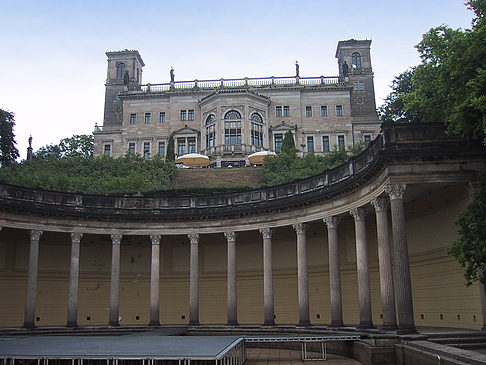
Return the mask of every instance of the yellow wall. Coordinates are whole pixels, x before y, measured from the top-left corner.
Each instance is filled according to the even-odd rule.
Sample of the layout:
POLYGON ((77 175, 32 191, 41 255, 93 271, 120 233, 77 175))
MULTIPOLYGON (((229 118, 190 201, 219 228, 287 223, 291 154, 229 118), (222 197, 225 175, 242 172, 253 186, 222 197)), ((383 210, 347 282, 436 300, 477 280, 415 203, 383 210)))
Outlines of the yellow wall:
MULTIPOLYGON (((454 220, 467 204, 466 196, 448 200, 445 193, 439 198, 425 198, 406 206, 408 240, 409 244, 416 325, 480 328, 481 318, 478 286, 467 288, 459 265, 445 254, 446 246, 456 238, 454 220)), ((69 273, 70 239, 68 234, 45 232, 40 240, 39 270, 36 311, 38 326, 64 325, 66 320, 69 273)), ((111 256, 111 243, 108 236, 84 234, 81 243, 78 321, 80 325, 104 325, 108 323, 111 256)), ((149 321, 149 306, 151 243, 147 236, 129 236, 123 238, 121 252, 120 314, 122 325, 146 325, 149 321)), ((5 228, 0 233, 0 326, 21 326, 23 322, 29 241, 28 232, 21 230, 5 228)), ((186 324, 189 318, 189 243, 186 236, 162 236, 161 247, 160 317, 162 324, 186 324)), ((200 237, 200 322, 209 323, 226 323, 226 245, 223 234, 207 234, 200 237)), ((263 287, 262 240, 258 231, 240 232, 237 238, 238 302, 238 319, 241 324, 263 322, 263 287)), ((294 324, 298 322, 296 252, 295 234, 290 226, 275 230, 273 237, 274 288, 276 322, 282 324, 294 324)), ((310 225, 307 232, 309 276, 309 291, 311 323, 330 323, 327 232, 322 221, 310 225)), ((354 225, 351 217, 345 217, 339 227, 339 231, 344 321, 351 324, 359 322, 359 314, 354 235, 354 225)), ((367 230, 373 316, 374 323, 379 326, 381 311, 375 221, 372 213, 367 219, 367 230)))

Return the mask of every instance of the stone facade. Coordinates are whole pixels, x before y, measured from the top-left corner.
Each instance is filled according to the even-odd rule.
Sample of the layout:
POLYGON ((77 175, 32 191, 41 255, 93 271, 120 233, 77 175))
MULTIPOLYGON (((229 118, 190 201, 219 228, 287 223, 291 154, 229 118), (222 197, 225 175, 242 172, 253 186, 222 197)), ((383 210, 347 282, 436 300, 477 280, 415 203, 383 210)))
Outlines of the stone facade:
POLYGON ((339 42, 336 53, 339 67, 339 75, 330 77, 303 77, 299 76, 209 80, 179 81, 172 80, 164 84, 142 84, 142 68, 145 64, 137 51, 107 52, 108 62, 104 118, 103 127, 95 127, 95 155, 107 154, 113 156, 137 153, 147 158, 160 154, 165 155, 169 136, 174 133, 176 157, 188 153, 201 153, 209 156, 213 166, 239 166, 248 164, 247 155, 262 150, 278 151, 285 132, 291 129, 297 147, 303 154, 311 152, 320 154, 340 148, 348 149, 359 142, 368 143, 376 137, 379 132, 380 124, 376 110, 369 40, 349 40, 339 42))

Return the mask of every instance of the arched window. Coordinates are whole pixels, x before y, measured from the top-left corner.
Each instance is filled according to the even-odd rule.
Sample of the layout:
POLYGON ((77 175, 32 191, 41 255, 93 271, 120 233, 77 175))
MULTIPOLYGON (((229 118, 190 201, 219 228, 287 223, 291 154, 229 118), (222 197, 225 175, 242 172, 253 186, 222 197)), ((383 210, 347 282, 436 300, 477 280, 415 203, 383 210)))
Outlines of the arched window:
POLYGON ((263 120, 261 116, 257 113, 253 113, 250 118, 251 122, 251 145, 257 146, 258 147, 262 147, 263 145, 263 120))
POLYGON ((361 61, 361 56, 358 52, 354 52, 352 55, 352 66, 357 69, 361 69, 362 66, 361 61))
POLYGON ((214 147, 215 145, 215 129, 216 117, 212 114, 207 117, 205 124, 206 124, 206 148, 214 147))
POLYGON ((118 63, 117 66, 117 79, 122 79, 124 78, 125 70, 125 63, 118 63))
POLYGON ((241 114, 238 112, 233 110, 226 113, 224 120, 225 126, 225 145, 241 145, 241 114))

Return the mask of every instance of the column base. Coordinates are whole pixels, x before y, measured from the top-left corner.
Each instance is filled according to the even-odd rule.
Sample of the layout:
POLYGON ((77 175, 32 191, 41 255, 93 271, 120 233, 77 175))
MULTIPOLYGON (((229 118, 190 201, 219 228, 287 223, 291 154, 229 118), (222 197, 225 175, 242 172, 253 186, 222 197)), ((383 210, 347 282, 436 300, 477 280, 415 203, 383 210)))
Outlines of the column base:
POLYGON ((329 326, 330 327, 343 327, 344 325, 345 324, 341 321, 336 321, 332 322, 329 326))
POLYGON ((26 322, 23 324, 23 328, 31 329, 36 328, 35 324, 30 322, 26 322))
POLYGON ((414 334, 418 333, 414 325, 410 325, 412 326, 399 326, 397 332, 397 334, 414 334))
POLYGON ((67 323, 67 327, 78 327, 77 321, 68 321, 67 323))
POLYGON ((310 321, 300 321, 298 324, 298 326, 304 327, 311 326, 311 325, 310 321))
POLYGON ((355 328, 360 329, 371 329, 376 328, 373 324, 372 322, 363 322, 361 323, 355 328))
POLYGON ((379 327, 380 330, 385 331, 396 331, 397 329, 397 325, 395 324, 386 324, 384 323, 383 325, 379 327))
POLYGON ((120 323, 117 321, 109 321, 109 325, 111 326, 115 326, 116 327, 120 326, 120 323))
POLYGON ((486 325, 484 325, 483 327, 482 325, 481 331, 486 331, 486 325))
POLYGON ((227 323, 228 326, 237 326, 238 324, 237 320, 229 320, 227 323))
POLYGON ((275 321, 272 319, 270 320, 268 320, 264 321, 263 326, 273 326, 275 325, 275 321))
POLYGON ((149 323, 149 326, 160 326, 160 322, 158 321, 152 321, 152 319, 149 323))
POLYGON ((189 321, 188 325, 191 326, 200 326, 200 325, 199 321, 189 321))

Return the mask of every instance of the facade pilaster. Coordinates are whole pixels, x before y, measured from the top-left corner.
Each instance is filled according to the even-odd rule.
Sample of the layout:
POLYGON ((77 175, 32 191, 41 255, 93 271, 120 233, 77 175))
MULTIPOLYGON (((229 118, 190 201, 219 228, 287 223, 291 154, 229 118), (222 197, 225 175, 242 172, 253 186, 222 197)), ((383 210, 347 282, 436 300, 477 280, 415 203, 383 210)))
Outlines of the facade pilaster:
POLYGON ((273 283, 272 260, 272 228, 264 228, 259 230, 263 238, 263 264, 264 278, 263 276, 264 284, 264 325, 275 325, 274 314, 274 298, 273 283))
POLYGON ((114 234, 111 235, 112 245, 112 254, 111 275, 110 296, 109 319, 109 325, 114 326, 119 326, 119 309, 120 267, 120 248, 122 237, 122 235, 114 234))
POLYGON ((159 288, 160 278, 160 247, 161 235, 150 235, 151 245, 151 265, 150 288, 150 320, 149 325, 154 326, 160 326, 160 319, 159 313, 160 309, 160 292, 159 288))
POLYGON ((199 325, 199 259, 198 251, 199 239, 199 234, 190 234, 188 235, 190 242, 190 314, 189 325, 199 325))
POLYGON ((356 245, 357 263, 358 287, 359 298, 360 322, 358 328, 373 328, 372 316, 370 286, 366 235, 366 222, 365 224, 366 210, 363 208, 355 208, 349 212, 353 216, 355 224, 356 245))
POLYGON ((26 301, 25 305, 24 320, 24 327, 28 328, 35 327, 35 311, 37 288, 38 265, 39 249, 39 241, 43 231, 37 230, 30 230, 30 242, 29 261, 27 281, 26 301))
POLYGON ((380 279, 381 300, 382 304, 383 319, 382 330, 397 330, 396 320, 395 299, 393 277, 391 246, 391 241, 389 232, 388 209, 388 199, 384 197, 378 197, 371 201, 371 203, 375 210, 376 216, 378 252, 380 279))
POLYGON ((225 232, 224 234, 227 240, 227 288, 228 306, 227 311, 228 325, 237 325, 237 295, 236 260, 236 232, 225 232))
POLYGON ((398 316, 398 333, 415 333, 412 291, 407 239, 406 232, 405 216, 403 198, 403 194, 407 185, 397 185, 390 184, 385 187, 386 192, 390 197, 394 247, 396 274, 396 288, 398 316))
POLYGON ((310 325, 309 306, 308 281, 307 265, 306 242, 306 235, 307 225, 302 223, 298 223, 293 225, 295 231, 297 236, 297 259, 298 281, 298 291, 299 313, 299 325, 304 326, 310 325))
POLYGON ((67 324, 68 327, 77 327, 78 294, 79 280, 79 268, 80 246, 80 242, 83 235, 82 233, 71 233, 71 250, 70 273, 68 299, 67 324))
POLYGON ((338 217, 328 217, 323 219, 327 227, 328 233, 329 268, 330 284, 331 319, 331 325, 336 327, 343 326, 342 296, 341 289, 340 264, 339 259, 339 248, 337 230, 339 219, 338 217))

